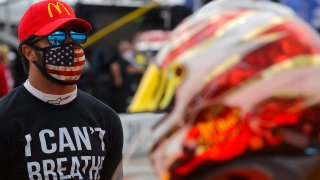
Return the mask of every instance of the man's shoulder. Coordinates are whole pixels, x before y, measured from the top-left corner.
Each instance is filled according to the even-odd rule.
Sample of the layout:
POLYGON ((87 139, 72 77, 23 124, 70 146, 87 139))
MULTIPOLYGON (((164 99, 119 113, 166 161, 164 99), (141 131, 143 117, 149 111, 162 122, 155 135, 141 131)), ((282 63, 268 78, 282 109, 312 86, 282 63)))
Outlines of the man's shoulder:
POLYGON ((15 88, 7 94, 1 98, 0 99, 0 120, 2 116, 7 115, 8 112, 14 108, 15 108, 20 105, 19 104, 21 101, 21 86, 15 88))
POLYGON ((19 100, 18 99, 20 95, 22 86, 18 86, 20 87, 15 88, 7 94, 1 98, 0 99, 0 106, 2 105, 6 105, 7 107, 8 103, 9 103, 15 100, 19 100))

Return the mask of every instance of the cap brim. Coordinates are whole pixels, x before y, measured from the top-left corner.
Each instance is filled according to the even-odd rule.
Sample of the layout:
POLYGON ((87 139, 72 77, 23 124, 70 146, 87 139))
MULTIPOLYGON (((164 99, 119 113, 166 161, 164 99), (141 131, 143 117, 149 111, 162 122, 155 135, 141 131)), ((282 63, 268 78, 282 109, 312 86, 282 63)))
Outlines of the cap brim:
POLYGON ((62 27, 69 27, 83 30, 87 31, 87 32, 92 30, 92 26, 86 21, 78 18, 61 18, 44 26, 35 32, 34 35, 39 36, 45 36, 50 34, 56 30, 62 27))

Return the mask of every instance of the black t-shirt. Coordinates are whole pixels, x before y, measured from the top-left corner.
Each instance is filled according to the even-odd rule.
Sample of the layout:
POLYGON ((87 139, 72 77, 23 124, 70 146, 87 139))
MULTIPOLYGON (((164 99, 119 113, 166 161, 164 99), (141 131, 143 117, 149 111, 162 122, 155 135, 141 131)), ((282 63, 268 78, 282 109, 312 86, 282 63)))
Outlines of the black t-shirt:
POLYGON ((123 137, 122 126, 119 118, 117 114, 107 106, 81 90, 78 90, 77 98, 65 105, 52 105, 44 102, 31 95, 22 85, 0 100, 0 179, 104 179, 110 179, 118 166, 117 177, 122 178, 122 166, 120 162, 122 158, 123 137))

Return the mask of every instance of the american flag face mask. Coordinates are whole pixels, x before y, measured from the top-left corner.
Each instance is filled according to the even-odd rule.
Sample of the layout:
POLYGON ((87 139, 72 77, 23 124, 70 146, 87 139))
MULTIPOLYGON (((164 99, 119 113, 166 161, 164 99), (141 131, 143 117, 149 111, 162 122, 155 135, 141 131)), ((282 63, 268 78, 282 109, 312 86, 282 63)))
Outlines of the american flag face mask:
POLYGON ((85 61, 85 56, 83 48, 79 45, 72 42, 57 46, 51 46, 46 48, 34 47, 35 49, 43 52, 43 64, 41 65, 38 61, 34 61, 35 64, 44 76, 45 76, 50 80, 63 85, 68 85, 75 84, 79 79, 83 70, 85 61))

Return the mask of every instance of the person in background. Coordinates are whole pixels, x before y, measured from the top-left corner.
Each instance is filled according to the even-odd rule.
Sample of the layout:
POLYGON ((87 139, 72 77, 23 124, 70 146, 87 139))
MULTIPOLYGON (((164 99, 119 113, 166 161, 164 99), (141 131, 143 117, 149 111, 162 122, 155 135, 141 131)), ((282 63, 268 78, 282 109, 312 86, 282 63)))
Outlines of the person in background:
POLYGON ((136 54, 135 49, 132 43, 126 40, 124 40, 120 42, 118 46, 119 52, 122 58, 130 64, 133 67, 128 68, 128 71, 131 73, 141 73, 141 69, 143 69, 143 65, 138 62, 136 58, 136 54), (136 68, 134 69, 132 68, 136 68))
POLYGON ((9 48, 8 46, 4 44, 0 44, 0 98, 7 94, 10 90, 12 90, 14 82, 12 76, 12 74, 9 67, 7 66, 9 65, 8 58, 9 48))
POLYGON ((86 43, 87 33, 93 28, 87 21, 77 18, 72 8, 63 1, 53 0, 46 0, 33 4, 28 8, 19 22, 18 37, 20 42, 19 51, 28 79, 24 84, 14 89, 0 100, 0 179, 92 179, 122 179, 123 174, 122 167, 122 158, 123 136, 122 125, 118 115, 110 108, 95 98, 77 88, 77 83, 83 70, 85 61, 85 53, 81 44, 86 43))
POLYGON ((108 69, 106 70, 109 74, 111 78, 111 82, 110 93, 108 100, 108 103, 112 109, 113 108, 117 113, 122 113, 126 112, 128 101, 128 87, 129 83, 127 68, 128 63, 121 58, 120 59, 119 54, 116 50, 112 55, 110 62, 109 62, 107 67, 108 69))
POLYGON ((121 41, 118 46, 118 50, 120 55, 121 61, 123 61, 123 64, 125 64, 127 73, 128 73, 127 78, 128 76, 128 86, 129 96, 133 96, 137 88, 141 78, 144 72, 145 68, 143 65, 138 63, 136 59, 136 53, 132 43, 126 40, 122 41, 121 41))

